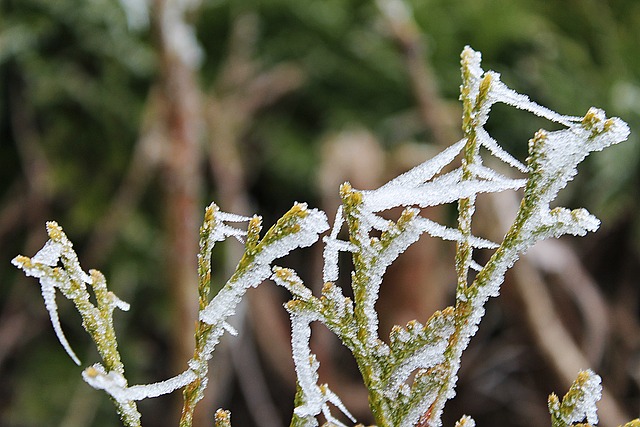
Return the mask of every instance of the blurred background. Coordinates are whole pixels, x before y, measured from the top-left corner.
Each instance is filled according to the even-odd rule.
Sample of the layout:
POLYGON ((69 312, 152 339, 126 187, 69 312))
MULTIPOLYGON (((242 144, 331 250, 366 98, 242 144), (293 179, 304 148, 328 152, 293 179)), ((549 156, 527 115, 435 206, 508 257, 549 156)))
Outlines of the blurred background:
MULTIPOLYGON (((156 382, 182 371, 193 350, 192 335, 195 318, 197 231, 205 206, 213 200, 227 212, 262 215, 268 227, 297 200, 335 213, 339 184, 347 180, 359 189, 374 188, 460 139, 459 55, 466 44, 482 52, 484 69, 495 69, 509 87, 560 113, 582 116, 592 104, 626 120, 633 130, 628 142, 589 157, 559 201, 566 207, 586 207, 604 222, 597 234, 539 245, 508 276, 500 298, 490 301, 486 316, 463 359, 457 397, 447 405, 444 425, 451 425, 466 412, 481 426, 549 426, 546 399, 550 392, 564 394, 580 369, 590 367, 603 377, 605 393, 600 409, 602 426, 616 426, 640 413, 640 196, 640 121, 640 3, 635 0, 573 0, 544 2, 531 0, 306 0, 0 0, 0 426, 120 426, 108 397, 83 383, 80 372, 56 341, 36 282, 9 265, 15 254, 33 255, 46 240, 45 220, 58 220, 74 244, 84 269, 101 269, 113 291, 132 306, 131 312, 114 314, 119 341, 130 384, 156 382)), ((232 410, 234 426, 278 427, 289 424, 296 381, 290 356, 286 292, 267 283, 250 292, 235 321, 241 336, 223 341, 214 357, 209 391, 199 410, 197 426, 211 426, 211 413, 220 406, 232 410)), ((454 303, 453 246, 423 238, 389 270, 379 304, 383 338, 393 325, 416 318, 423 323, 433 311, 454 303)), ((331 386, 363 424, 372 422, 354 361, 327 330, 315 329, 312 344, 321 362, 321 380, 331 386)), ((486 128, 519 160, 525 159, 527 141, 538 128, 554 126, 523 112, 497 105, 486 128)), ((477 233, 498 240, 512 216, 515 194, 478 200, 477 233)), ((71 305, 59 298, 62 327, 85 367, 99 360, 71 305)), ((140 403, 145 427, 177 425, 181 393, 140 403)), ((313 248, 284 259, 315 289, 321 287, 319 251, 313 248)), ((214 255, 214 286, 222 286, 242 249, 231 244, 219 246, 214 255)), ((424 213, 445 223, 454 219, 454 209, 445 206, 424 213)))

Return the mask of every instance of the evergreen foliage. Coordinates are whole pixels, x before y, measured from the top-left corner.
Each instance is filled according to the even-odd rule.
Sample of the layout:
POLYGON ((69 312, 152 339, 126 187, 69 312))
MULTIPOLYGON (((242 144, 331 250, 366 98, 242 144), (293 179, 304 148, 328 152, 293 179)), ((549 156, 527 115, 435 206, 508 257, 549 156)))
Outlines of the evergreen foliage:
MULTIPOLYGON (((125 425, 140 426, 140 416, 135 402, 185 388, 181 427, 191 427, 194 407, 202 399, 208 378, 208 361, 224 332, 236 333, 228 322, 247 290, 269 279, 288 290, 294 298, 285 306, 291 317, 292 352, 298 383, 291 427, 318 426, 320 414, 328 425, 344 426, 344 418, 331 412, 334 406, 353 422, 357 421, 327 384, 318 384, 319 361, 310 349, 311 322, 323 322, 353 354, 368 393, 371 411, 379 427, 440 426, 445 403, 454 396, 461 359, 485 312, 487 300, 498 295, 507 271, 535 242, 568 234, 580 236, 599 228, 599 220, 584 209, 551 208, 559 193, 577 173, 577 167, 588 155, 628 139, 629 126, 618 118, 606 118, 603 111, 592 107, 583 117, 561 116, 506 87, 498 73, 482 70, 480 54, 467 47, 462 54, 462 83, 461 90, 463 139, 429 160, 375 190, 359 191, 346 182, 340 189, 341 201, 330 234, 324 237, 324 285, 321 296, 315 296, 293 270, 275 265, 275 261, 295 250, 314 244, 329 227, 325 213, 298 202, 261 237, 262 219, 223 213, 213 204, 205 211, 198 261, 199 321, 195 332, 196 350, 184 373, 154 384, 129 386, 117 348, 113 322, 114 308, 128 309, 128 305, 107 290, 103 275, 95 271, 83 272, 71 244, 57 224, 48 223, 49 241, 33 258, 18 256, 12 262, 27 274, 38 278, 57 338, 74 361, 80 363, 61 330, 55 298, 56 289, 73 302, 83 318, 83 325, 96 343, 102 362, 85 369, 82 376, 87 383, 110 394, 125 425), (455 268, 457 277, 455 305, 434 313, 424 325, 416 321, 392 329, 388 344, 380 338, 376 305, 386 269, 423 234, 456 242, 455 268), (562 130, 538 131, 528 144, 528 158, 523 164, 497 144, 485 128, 493 104, 504 103, 565 126, 562 130), (517 216, 501 242, 495 243, 471 233, 477 195, 524 189, 517 216), (231 236, 244 241, 245 249, 233 274, 215 296, 209 297, 212 279, 211 258, 214 244, 231 236), (457 203, 458 219, 455 229, 420 216, 420 208, 457 203), (347 271, 354 298, 346 297, 335 283, 341 274, 338 263, 340 251, 351 255, 353 270, 347 271), (514 179, 489 167, 482 148, 526 178, 514 179), (483 266, 475 259, 474 249, 492 249, 492 255, 483 266), (403 210, 397 220, 386 220, 381 214, 397 207, 403 210), (248 222, 246 232, 228 224, 248 222), (447 169, 456 158, 461 162, 457 168, 447 169), (346 227, 348 240, 339 237, 346 227), (92 304, 89 285, 97 304, 92 304)), ((596 403, 601 395, 600 376, 584 370, 561 402, 554 394, 549 399, 552 426, 597 425, 596 403)), ((230 413, 219 409, 214 420, 217 426, 231 426, 230 413)), ((456 426, 476 425, 467 415, 456 426)))

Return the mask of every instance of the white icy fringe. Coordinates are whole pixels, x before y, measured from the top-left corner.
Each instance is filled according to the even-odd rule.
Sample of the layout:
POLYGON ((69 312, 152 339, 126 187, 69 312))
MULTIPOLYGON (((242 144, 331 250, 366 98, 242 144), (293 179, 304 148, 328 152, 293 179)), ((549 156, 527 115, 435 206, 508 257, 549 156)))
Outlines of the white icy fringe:
POLYGON ((292 354, 295 366, 299 386, 302 391, 304 403, 294 409, 295 415, 304 418, 306 426, 318 426, 315 416, 322 413, 328 422, 335 425, 347 427, 332 415, 328 403, 332 404, 345 414, 352 422, 356 421, 336 395, 326 385, 318 385, 318 375, 317 371, 319 364, 315 355, 311 353, 309 346, 311 331, 310 322, 321 320, 318 314, 308 311, 299 310, 291 314, 292 342, 292 354))
POLYGON ((602 389, 601 378, 591 370, 585 370, 589 377, 585 383, 581 388, 581 398, 576 402, 573 410, 564 420, 569 426, 576 422, 581 422, 586 419, 589 424, 593 425, 597 425, 599 420, 598 420, 596 403, 601 399, 602 389))
POLYGON ((138 385, 127 387, 127 381, 122 374, 114 371, 107 372, 101 364, 96 364, 84 370, 82 374, 84 380, 95 389, 103 390, 120 403, 143 400, 143 399, 156 397, 173 392, 175 390, 186 386, 197 378, 196 374, 192 371, 188 370, 178 375, 167 380, 151 384, 143 385, 138 385))
MULTIPOLYGON (((59 341, 69 356, 78 365, 82 364, 71 347, 61 327, 56 300, 56 287, 66 296, 72 292, 81 293, 88 293, 85 285, 93 283, 91 277, 82 270, 72 244, 56 222, 48 222, 47 227, 50 233, 52 229, 57 236, 55 241, 51 239, 47 241, 41 250, 37 252, 27 264, 17 257, 12 260, 12 264, 24 271, 27 276, 38 278, 40 283, 42 295, 55 333, 59 341), (55 268, 59 262, 63 262, 64 268, 55 268), (79 290, 72 290, 73 285, 81 288, 79 290)), ((111 297, 109 301, 111 305, 125 311, 129 310, 129 304, 121 300, 111 293, 111 297)))
POLYGON ((465 414, 455 425, 455 427, 475 427, 476 425, 474 420, 470 417, 466 415, 465 414))

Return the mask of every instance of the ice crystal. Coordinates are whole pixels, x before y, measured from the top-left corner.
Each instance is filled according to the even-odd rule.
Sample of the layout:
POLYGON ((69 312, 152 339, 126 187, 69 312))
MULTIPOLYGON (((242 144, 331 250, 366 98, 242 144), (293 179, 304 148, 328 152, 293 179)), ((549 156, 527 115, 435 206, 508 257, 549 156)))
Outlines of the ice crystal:
MULTIPOLYGON (((581 235, 597 229, 600 221, 584 209, 551 208, 559 192, 576 176, 578 164, 590 154, 627 139, 629 127, 618 118, 607 118, 602 110, 591 108, 583 118, 558 114, 509 89, 495 72, 482 70, 480 54, 467 47, 462 54, 462 93, 464 138, 430 159, 374 190, 359 191, 346 182, 340 189, 341 203, 330 231, 324 238, 322 294, 316 297, 293 270, 273 264, 292 251, 314 244, 329 228, 325 213, 298 202, 261 237, 262 221, 259 216, 247 217, 221 212, 215 204, 208 206, 200 233, 198 263, 199 321, 195 331, 196 349, 187 369, 177 376, 152 384, 129 386, 118 354, 113 321, 115 307, 126 311, 129 305, 107 290, 105 278, 97 271, 83 272, 70 242, 56 223, 47 223, 50 240, 31 258, 17 256, 12 262, 29 276, 38 277, 47 311, 60 343, 76 364, 80 364, 61 328, 56 301, 56 291, 73 302, 83 317, 83 325, 96 342, 102 361, 83 370, 85 382, 111 395, 126 426, 140 426, 140 417, 135 402, 185 388, 181 426, 190 426, 195 405, 201 400, 208 380, 208 363, 223 333, 237 334, 229 322, 246 292, 269 278, 290 292, 293 299, 285 305, 291 319, 292 355, 299 384, 291 427, 316 427, 322 415, 328 425, 344 426, 345 417, 333 415, 332 407, 355 423, 355 419, 327 384, 319 384, 319 362, 309 347, 313 321, 324 323, 353 354, 368 390, 370 405, 377 424, 384 427, 440 426, 445 401, 453 397, 462 355, 482 319, 488 299, 498 295, 506 272, 535 242, 568 234, 581 235), (376 305, 385 274, 390 265, 424 234, 456 243, 455 267, 457 278, 455 305, 434 313, 424 325, 417 321, 393 328, 387 344, 379 335, 376 305), (555 122, 566 128, 554 131, 539 130, 529 142, 527 160, 522 162, 503 149, 485 129, 493 104, 503 103, 555 122), (493 242, 471 233, 477 195, 516 190, 523 190, 520 208, 513 223, 501 242, 493 242), (211 254, 216 243, 234 237, 246 246, 233 275, 211 299, 211 254), (451 227, 421 216, 421 208, 453 203, 458 204, 458 226, 451 227), (494 170, 485 164, 487 154, 506 164, 506 172, 494 170), (493 251, 489 261, 481 266, 473 257, 479 248, 493 251), (352 257, 349 271, 339 271, 340 253, 352 257), (345 297, 338 280, 350 282, 353 298, 345 297), (393 220, 388 219, 390 209, 402 213, 393 220), (97 304, 91 303, 90 289, 97 304)), ((578 422, 598 423, 595 405, 601 394, 600 378, 591 371, 583 371, 562 401, 555 395, 548 397, 553 427, 566 427, 578 422)), ((230 413, 220 410, 216 415, 216 426, 230 427, 230 413)), ((475 427, 474 421, 465 415, 455 427, 475 427)), ((384 2, 381 7, 396 7, 400 2, 384 2)))
MULTIPOLYGON (((40 279, 41 293, 55 333, 59 341, 69 356, 78 365, 82 364, 71 347, 62 329, 58 314, 58 308, 56 300, 56 290, 59 290, 66 298, 74 300, 89 300, 86 284, 92 284, 92 278, 81 268, 72 244, 56 222, 48 222, 47 227, 50 239, 46 242, 42 249, 31 258, 20 256, 13 259, 12 263, 23 270, 25 274, 40 279), (63 265, 58 267, 59 262, 63 265)), ((128 311, 129 305, 111 293, 104 303, 128 311)), ((100 319, 94 319, 99 323, 100 319)))
POLYGON ((455 424, 455 427, 475 427, 476 425, 474 420, 470 417, 465 415, 455 424))
POLYGON ((189 370, 167 380, 155 383, 128 387, 126 380, 120 373, 113 371, 107 372, 105 368, 100 364, 95 364, 83 371, 83 379, 90 385, 96 389, 103 390, 113 397, 118 402, 136 401, 156 397, 170 393, 177 389, 181 388, 193 381, 196 377, 195 373, 189 370))
POLYGON ((573 425, 575 423, 586 421, 591 425, 596 425, 598 422, 596 403, 601 397, 602 389, 600 377, 590 370, 586 370, 579 373, 578 377, 562 400, 561 402, 554 393, 549 398, 549 409, 552 416, 552 421, 553 427, 564 427, 573 425))
POLYGON ((303 309, 299 310, 291 309, 292 354, 296 369, 298 383, 303 395, 303 404, 295 408, 294 414, 306 420, 305 425, 318 425, 315 416, 322 413, 328 422, 338 426, 346 426, 332 415, 328 403, 333 404, 345 414, 352 421, 356 421, 337 396, 329 388, 326 384, 318 385, 318 376, 317 371, 319 363, 308 347, 311 334, 310 322, 320 320, 319 316, 309 311, 303 309))

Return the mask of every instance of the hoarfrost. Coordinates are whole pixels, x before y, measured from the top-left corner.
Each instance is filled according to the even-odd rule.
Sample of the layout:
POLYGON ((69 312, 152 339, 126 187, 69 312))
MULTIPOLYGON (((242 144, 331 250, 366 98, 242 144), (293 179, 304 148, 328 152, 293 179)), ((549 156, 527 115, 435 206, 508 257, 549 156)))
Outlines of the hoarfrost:
POLYGON ((352 252, 357 249, 354 244, 338 239, 338 236, 344 223, 343 212, 343 208, 341 204, 338 208, 332 229, 330 235, 323 238, 325 245, 323 255, 324 259, 323 274, 323 281, 324 283, 337 281, 339 273, 338 263, 339 259, 339 252, 352 252))
POLYGON ((476 425, 474 420, 470 417, 466 415, 464 415, 457 423, 456 421, 455 427, 475 427, 476 425))
POLYGON ((319 363, 308 347, 311 334, 310 322, 320 320, 317 314, 306 310, 298 310, 291 312, 292 346, 292 352, 299 386, 303 393, 303 404, 293 409, 296 415, 302 417, 313 418, 313 425, 318 425, 314 417, 320 414, 324 415, 328 422, 340 426, 346 426, 332 415, 328 403, 333 404, 352 421, 356 421, 335 393, 331 391, 327 385, 318 385, 318 372, 319 363))
MULTIPOLYGON (((134 401, 166 394, 200 379, 205 386, 207 363, 224 332, 237 333, 226 320, 233 315, 245 292, 269 278, 290 291, 294 298, 287 306, 291 319, 292 354, 302 397, 293 414, 304 419, 304 426, 318 426, 317 416, 322 414, 329 424, 344 426, 331 412, 330 403, 355 423, 354 418, 327 385, 318 385, 318 361, 309 346, 312 321, 324 322, 354 353, 368 384, 380 393, 382 417, 398 415, 393 423, 403 427, 415 426, 428 413, 428 426, 439 426, 444 403, 454 396, 461 356, 484 314, 484 306, 489 297, 497 296, 505 274, 521 254, 540 240, 567 234, 582 235, 599 227, 599 220, 584 209, 550 208, 550 204, 577 172, 577 165, 589 154, 627 139, 629 127, 618 118, 607 119, 603 111, 593 108, 582 118, 557 114, 505 86, 498 73, 482 70, 480 53, 466 47, 462 55, 464 83, 460 95, 465 105, 465 132, 469 139, 462 139, 437 155, 375 190, 358 191, 345 184, 344 197, 356 195, 338 209, 330 234, 324 237, 323 296, 316 299, 294 271, 271 264, 296 249, 312 245, 329 227, 325 214, 300 202, 259 240, 261 220, 222 212, 212 203, 203 226, 207 250, 230 236, 246 244, 246 251, 234 275, 199 313, 199 320, 211 326, 202 349, 182 374, 154 384, 130 386, 122 374, 95 364, 82 373, 87 383, 110 394, 134 419, 137 413, 134 401), (386 269, 423 234, 459 243, 457 302, 465 308, 462 314, 451 307, 435 313, 425 326, 415 321, 392 330, 389 346, 379 339, 376 303, 386 269), (540 130, 530 142, 526 165, 504 150, 484 128, 492 106, 500 102, 564 125, 566 129, 550 132, 540 130), (500 245, 470 233, 476 195, 524 188, 524 202, 513 227, 500 245), (469 204, 460 210, 459 228, 451 228, 419 215, 422 208, 468 200, 469 204), (345 297, 338 286, 340 252, 350 252, 354 262, 351 278, 355 301, 345 297), (480 148, 512 168, 528 175, 527 179, 515 179, 483 165, 480 148), (473 249, 497 249, 484 267, 473 260, 473 249), (399 207, 405 208, 397 221, 385 219, 382 212, 399 207), (462 166, 444 171, 463 151, 462 166), (338 238, 345 224, 351 228, 349 241, 338 238), (467 284, 468 269, 479 271, 473 283, 467 284), (228 224, 249 221, 249 231, 228 224)), ((57 337, 74 362, 81 364, 63 333, 57 313, 56 287, 69 299, 85 291, 89 283, 97 290, 104 282, 83 272, 70 243, 56 223, 48 223, 50 239, 32 259, 18 257, 12 261, 28 275, 40 278, 42 295, 57 337)), ((595 403, 601 395, 600 377, 587 370, 577 396, 564 420, 569 424, 587 419, 590 424, 597 423, 595 403)), ((109 308, 128 309, 128 305, 109 292, 109 308)), ((465 415, 455 427, 475 427, 474 421, 465 415)), ((197 63, 197 52, 188 51, 188 62, 197 63)), ((95 319, 99 329, 104 327, 103 319, 95 319)), ((182 42, 191 36, 181 30, 182 42)))
MULTIPOLYGON (((297 248, 309 246, 318 240, 318 235, 327 230, 328 226, 325 214, 317 209, 308 209, 306 204, 296 203, 292 209, 266 233, 262 240, 246 244, 251 244, 240 263, 236 272, 227 283, 199 314, 199 320, 213 326, 207 337, 200 355, 200 361, 192 360, 191 365, 196 366, 196 372, 206 372, 206 360, 210 359, 224 331, 235 334, 235 330, 228 324, 227 319, 234 314, 244 294, 249 288, 257 286, 270 277, 296 294, 306 296, 298 277, 289 270, 271 266, 272 262, 297 248)), ((223 228, 223 233, 214 229, 225 225, 218 220, 211 233, 214 239, 223 239, 228 236, 240 236, 233 228, 223 228)), ((222 214, 216 211, 214 216, 224 221, 245 222, 248 218, 227 214, 222 214)), ((259 224, 259 219, 255 216, 252 223, 259 224)))
POLYGON ((122 300, 110 291, 110 295, 112 299, 114 306, 118 308, 123 311, 128 311, 130 308, 130 304, 122 300))
POLYGON ((268 265, 276 259, 284 256, 288 254, 294 249, 307 247, 318 241, 318 235, 322 233, 328 229, 328 224, 324 212, 314 209, 307 209, 306 204, 297 204, 308 214, 299 221, 299 231, 287 235, 272 244, 269 245, 257 255, 255 263, 259 265, 268 265))
POLYGON ((596 425, 598 421, 596 402, 601 398, 602 391, 601 378, 591 370, 586 370, 580 372, 576 380, 571 387, 569 391, 560 402, 557 396, 553 393, 549 398, 549 409, 554 420, 561 421, 563 426, 569 426, 586 420, 589 425, 596 425))
POLYGON ((490 151, 492 155, 499 159, 510 166, 515 168, 524 173, 528 173, 528 167, 522 163, 501 147, 495 139, 489 135, 487 131, 481 126, 477 131, 476 135, 481 144, 490 151))
POLYGON ((95 389, 104 390, 118 402, 123 403, 151 398, 171 393, 175 390, 186 386, 197 378, 196 374, 190 369, 176 376, 164 381, 143 385, 139 385, 128 387, 126 379, 120 373, 113 371, 107 372, 101 364, 95 364, 84 370, 82 374, 84 380, 95 389))
MULTIPOLYGON (((56 298, 56 288, 60 290, 65 297, 72 300, 76 298, 81 299, 89 299, 86 284, 92 284, 92 278, 81 268, 76 254, 71 243, 58 224, 54 222, 48 222, 47 227, 49 239, 44 245, 31 259, 21 256, 15 258, 11 261, 15 266, 22 269, 28 275, 39 279, 42 296, 56 336, 66 352, 76 364, 80 366, 80 361, 68 342, 64 333, 59 319, 56 298)), ((110 301, 104 301, 124 310, 128 308, 127 304, 111 293, 110 301)))
POLYGON ((276 284, 285 288, 294 296, 299 299, 305 301, 311 299, 312 293, 310 289, 303 285, 302 281, 293 270, 275 266, 273 268, 273 274, 271 278, 276 284))
POLYGON ((32 262, 39 263, 44 265, 53 267, 57 265, 60 258, 62 254, 64 247, 62 243, 48 240, 40 251, 37 252, 32 259, 32 262))
POLYGON ((59 318, 55 292, 56 282, 53 278, 45 276, 40 278, 41 288, 41 292, 45 303, 45 307, 47 310, 55 333, 59 341, 67 353, 76 365, 80 366, 81 362, 71 347, 62 329, 59 318))
POLYGON ((206 308, 200 311, 199 318, 202 321, 211 325, 222 325, 225 319, 234 314, 236 306, 240 303, 242 297, 247 289, 257 286, 271 276, 271 268, 267 265, 256 265, 238 279, 231 279, 229 283, 223 287, 207 306, 206 308))

